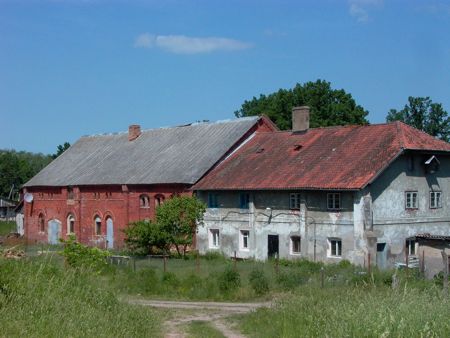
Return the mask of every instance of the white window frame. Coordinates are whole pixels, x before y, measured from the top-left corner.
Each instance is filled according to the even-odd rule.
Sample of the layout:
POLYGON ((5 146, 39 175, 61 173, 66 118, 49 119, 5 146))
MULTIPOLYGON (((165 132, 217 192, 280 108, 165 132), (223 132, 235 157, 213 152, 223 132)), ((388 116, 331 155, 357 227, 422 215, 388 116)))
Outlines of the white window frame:
POLYGON ((214 249, 216 249, 220 247, 220 233, 219 229, 209 229, 209 248, 214 249))
POLYGON ((300 199, 300 193, 291 193, 290 196, 290 209, 293 210, 300 210, 300 204, 301 206, 300 199))
POLYGON ((440 191, 430 191, 430 209, 433 209, 442 208, 442 192, 440 191))
POLYGON ((335 211, 340 210, 341 210, 342 206, 342 204, 341 193, 337 192, 338 193, 335 192, 331 193, 327 193, 327 210, 335 211), (332 205, 330 206, 330 200, 332 205))
POLYGON ((248 230, 240 230, 239 235, 239 246, 241 251, 249 251, 250 233, 250 231, 248 230))
POLYGON ((71 214, 69 214, 67 218, 67 234, 74 234, 75 232, 75 217, 71 214), (71 231, 71 222, 73 222, 73 231, 71 231))
POLYGON ((405 191, 405 209, 410 210, 418 209, 419 208, 418 199, 418 192, 416 191, 405 191))
POLYGON ((297 235, 294 235, 290 236, 290 251, 291 255, 300 255, 301 253, 301 236, 297 235), (298 243, 299 249, 298 251, 294 251, 294 238, 297 239, 298 239, 298 243))
POLYGON ((335 238, 328 238, 328 248, 327 253, 328 257, 333 258, 341 258, 342 256, 342 240, 341 238, 337 238, 333 237, 335 238), (334 247, 335 254, 333 254, 333 245, 334 247))
POLYGON ((417 243, 415 239, 406 239, 406 248, 408 256, 416 256, 417 249, 416 244, 417 243))

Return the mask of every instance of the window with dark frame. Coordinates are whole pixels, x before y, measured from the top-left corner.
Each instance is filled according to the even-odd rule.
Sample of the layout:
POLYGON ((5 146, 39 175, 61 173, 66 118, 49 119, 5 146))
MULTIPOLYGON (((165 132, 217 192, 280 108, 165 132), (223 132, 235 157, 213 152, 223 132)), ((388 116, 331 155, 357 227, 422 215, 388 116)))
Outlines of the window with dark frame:
POLYGON ((291 193, 290 196, 290 209, 295 210, 299 210, 300 208, 300 193, 291 193))
POLYGON ((208 208, 217 208, 219 207, 218 198, 218 194, 213 192, 209 192, 208 195, 208 208))
POLYGON ((418 192, 416 191, 408 191, 406 192, 405 193, 405 208, 408 209, 418 209, 418 192))
POLYGON ((430 191, 430 208, 433 209, 440 208, 442 207, 441 200, 441 191, 430 191))
POLYGON ((72 200, 74 199, 74 194, 73 189, 72 187, 68 187, 67 190, 67 199, 72 200))
POLYGON ((242 209, 248 209, 249 207, 250 196, 249 193, 240 193, 239 198, 239 207, 242 209))
POLYGON ((43 214, 39 214, 38 220, 38 224, 39 232, 45 232, 45 219, 43 214))
POLYGON ((163 195, 159 194, 155 196, 155 207, 158 207, 164 203, 165 197, 163 195))
POLYGON ((328 193, 327 196, 327 209, 330 210, 340 210, 341 208, 341 194, 339 193, 328 193))
POLYGON ((301 237, 299 236, 291 236, 291 254, 300 254, 301 252, 301 237))

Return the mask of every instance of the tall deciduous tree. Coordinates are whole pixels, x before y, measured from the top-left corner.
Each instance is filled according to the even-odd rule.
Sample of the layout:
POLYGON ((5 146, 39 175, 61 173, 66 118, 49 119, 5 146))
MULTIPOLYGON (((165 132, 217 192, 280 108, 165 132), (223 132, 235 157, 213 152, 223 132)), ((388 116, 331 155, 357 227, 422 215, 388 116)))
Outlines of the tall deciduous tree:
POLYGON ((447 112, 443 108, 441 103, 433 103, 429 97, 409 97, 408 102, 402 110, 391 109, 386 118, 387 122, 402 121, 409 125, 410 125, 429 134, 445 141, 449 141, 450 133, 450 119, 447 112))
POLYGON ((260 94, 259 98, 253 97, 252 100, 244 102, 239 110, 234 113, 238 117, 252 116, 264 114, 273 120, 279 128, 283 130, 290 129, 292 122, 292 107, 306 105, 311 108, 310 127, 317 127, 352 124, 368 124, 367 116, 368 112, 361 106, 356 103, 351 94, 342 89, 332 89, 329 82, 322 80, 298 84, 292 89, 281 89, 274 93, 267 95, 260 94))

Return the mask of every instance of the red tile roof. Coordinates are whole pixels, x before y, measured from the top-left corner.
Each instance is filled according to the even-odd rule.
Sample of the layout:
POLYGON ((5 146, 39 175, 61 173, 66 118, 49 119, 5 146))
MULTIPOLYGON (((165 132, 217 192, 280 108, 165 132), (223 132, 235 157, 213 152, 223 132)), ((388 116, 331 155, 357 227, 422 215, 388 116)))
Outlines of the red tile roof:
POLYGON ((248 190, 271 189, 340 189, 359 190, 369 183, 405 150, 443 151, 450 152, 450 144, 440 140, 400 122, 393 123, 363 126, 343 126, 311 129, 304 133, 278 132, 256 133, 254 137, 214 169, 194 186, 193 190, 248 190))

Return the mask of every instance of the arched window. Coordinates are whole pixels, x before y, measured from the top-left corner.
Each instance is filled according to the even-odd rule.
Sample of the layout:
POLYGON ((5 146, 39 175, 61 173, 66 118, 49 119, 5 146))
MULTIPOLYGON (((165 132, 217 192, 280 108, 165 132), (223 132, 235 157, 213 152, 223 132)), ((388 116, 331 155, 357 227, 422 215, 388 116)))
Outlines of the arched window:
POLYGON ((155 207, 157 207, 163 204, 165 199, 165 197, 163 195, 159 194, 155 196, 155 207))
POLYGON ((144 194, 142 195, 140 195, 140 208, 149 208, 150 204, 149 203, 149 196, 144 194))
POLYGON ((75 223, 75 219, 73 215, 71 214, 69 214, 67 218, 67 234, 74 234, 75 223))
POLYGON ((41 214, 43 213, 39 214, 38 221, 38 231, 41 232, 45 232, 45 219, 43 214, 41 214))
POLYGON ((95 222, 94 230, 94 234, 97 235, 101 235, 102 231, 102 224, 101 219, 97 214, 94 218, 94 224, 95 222))

